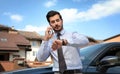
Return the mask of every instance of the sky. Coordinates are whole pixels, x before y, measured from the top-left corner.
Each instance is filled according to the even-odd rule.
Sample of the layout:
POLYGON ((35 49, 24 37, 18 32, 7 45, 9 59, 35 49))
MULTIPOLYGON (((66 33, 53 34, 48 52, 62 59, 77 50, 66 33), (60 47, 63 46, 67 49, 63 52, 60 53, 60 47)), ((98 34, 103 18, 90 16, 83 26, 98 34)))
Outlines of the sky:
POLYGON ((48 11, 53 10, 59 11, 63 17, 64 27, 67 31, 73 32, 77 32, 93 38, 96 39, 103 40, 116 35, 120 34, 120 26, 119 28, 120 22, 120 0, 0 0, 0 24, 5 25, 11 27, 13 27, 17 30, 30 31, 34 31, 40 34, 40 35, 44 35, 44 32, 49 25, 49 24, 46 19, 46 15, 48 11))

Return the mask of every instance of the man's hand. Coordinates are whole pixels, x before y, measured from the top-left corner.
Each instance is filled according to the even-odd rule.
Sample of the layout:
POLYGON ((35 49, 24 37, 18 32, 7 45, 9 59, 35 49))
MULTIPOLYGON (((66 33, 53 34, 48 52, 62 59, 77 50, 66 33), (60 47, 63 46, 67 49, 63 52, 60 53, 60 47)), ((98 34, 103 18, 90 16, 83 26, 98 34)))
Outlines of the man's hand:
POLYGON ((54 50, 58 49, 63 45, 64 46, 68 44, 67 40, 64 39, 60 40, 58 39, 54 41, 52 45, 52 49, 54 50))
POLYGON ((55 50, 59 49, 62 45, 62 40, 58 40, 58 39, 54 41, 52 45, 52 49, 55 50))
POLYGON ((45 30, 45 35, 44 40, 47 41, 53 36, 53 32, 51 33, 50 33, 52 29, 52 27, 47 27, 46 32, 45 30))

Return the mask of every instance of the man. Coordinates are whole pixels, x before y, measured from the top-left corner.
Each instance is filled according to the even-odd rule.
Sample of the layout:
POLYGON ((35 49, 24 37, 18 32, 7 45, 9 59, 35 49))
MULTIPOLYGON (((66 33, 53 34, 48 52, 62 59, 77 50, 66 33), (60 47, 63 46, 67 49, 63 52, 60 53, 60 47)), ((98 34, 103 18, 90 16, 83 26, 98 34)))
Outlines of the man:
POLYGON ((82 74, 81 69, 82 71, 82 65, 80 55, 79 48, 88 44, 89 41, 88 40, 84 35, 81 35, 76 32, 70 33, 64 30, 63 25, 63 20, 61 14, 59 12, 55 11, 51 10, 53 11, 49 11, 46 16, 47 20, 49 23, 50 27, 47 28, 45 32, 45 35, 44 40, 41 45, 39 51, 38 49, 37 58, 40 61, 44 61, 51 55, 53 58, 53 70, 55 73, 56 74, 82 74), (63 56, 62 60, 58 59, 61 57, 62 54, 63 56), (61 66, 60 62, 62 62, 62 64, 61 66), (59 37, 58 35, 59 33, 59 37), (62 68, 61 67, 62 65, 62 68))

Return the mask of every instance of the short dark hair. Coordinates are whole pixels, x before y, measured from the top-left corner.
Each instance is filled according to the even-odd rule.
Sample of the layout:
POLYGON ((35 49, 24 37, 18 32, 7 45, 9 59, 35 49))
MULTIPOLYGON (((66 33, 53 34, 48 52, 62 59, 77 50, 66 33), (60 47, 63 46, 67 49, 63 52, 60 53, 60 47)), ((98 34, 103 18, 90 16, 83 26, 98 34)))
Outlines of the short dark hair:
POLYGON ((57 11, 52 10, 48 12, 46 16, 48 22, 50 23, 50 22, 49 18, 57 14, 58 14, 61 20, 62 20, 62 18, 61 14, 57 11))

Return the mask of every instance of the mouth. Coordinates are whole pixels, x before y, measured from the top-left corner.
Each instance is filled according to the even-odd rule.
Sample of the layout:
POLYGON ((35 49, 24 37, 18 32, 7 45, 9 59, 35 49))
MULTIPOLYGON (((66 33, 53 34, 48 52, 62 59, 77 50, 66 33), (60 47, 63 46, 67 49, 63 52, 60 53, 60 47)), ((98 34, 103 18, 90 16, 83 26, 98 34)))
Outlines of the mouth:
POLYGON ((57 25, 53 28, 56 30, 59 30, 60 28, 61 27, 57 25))

